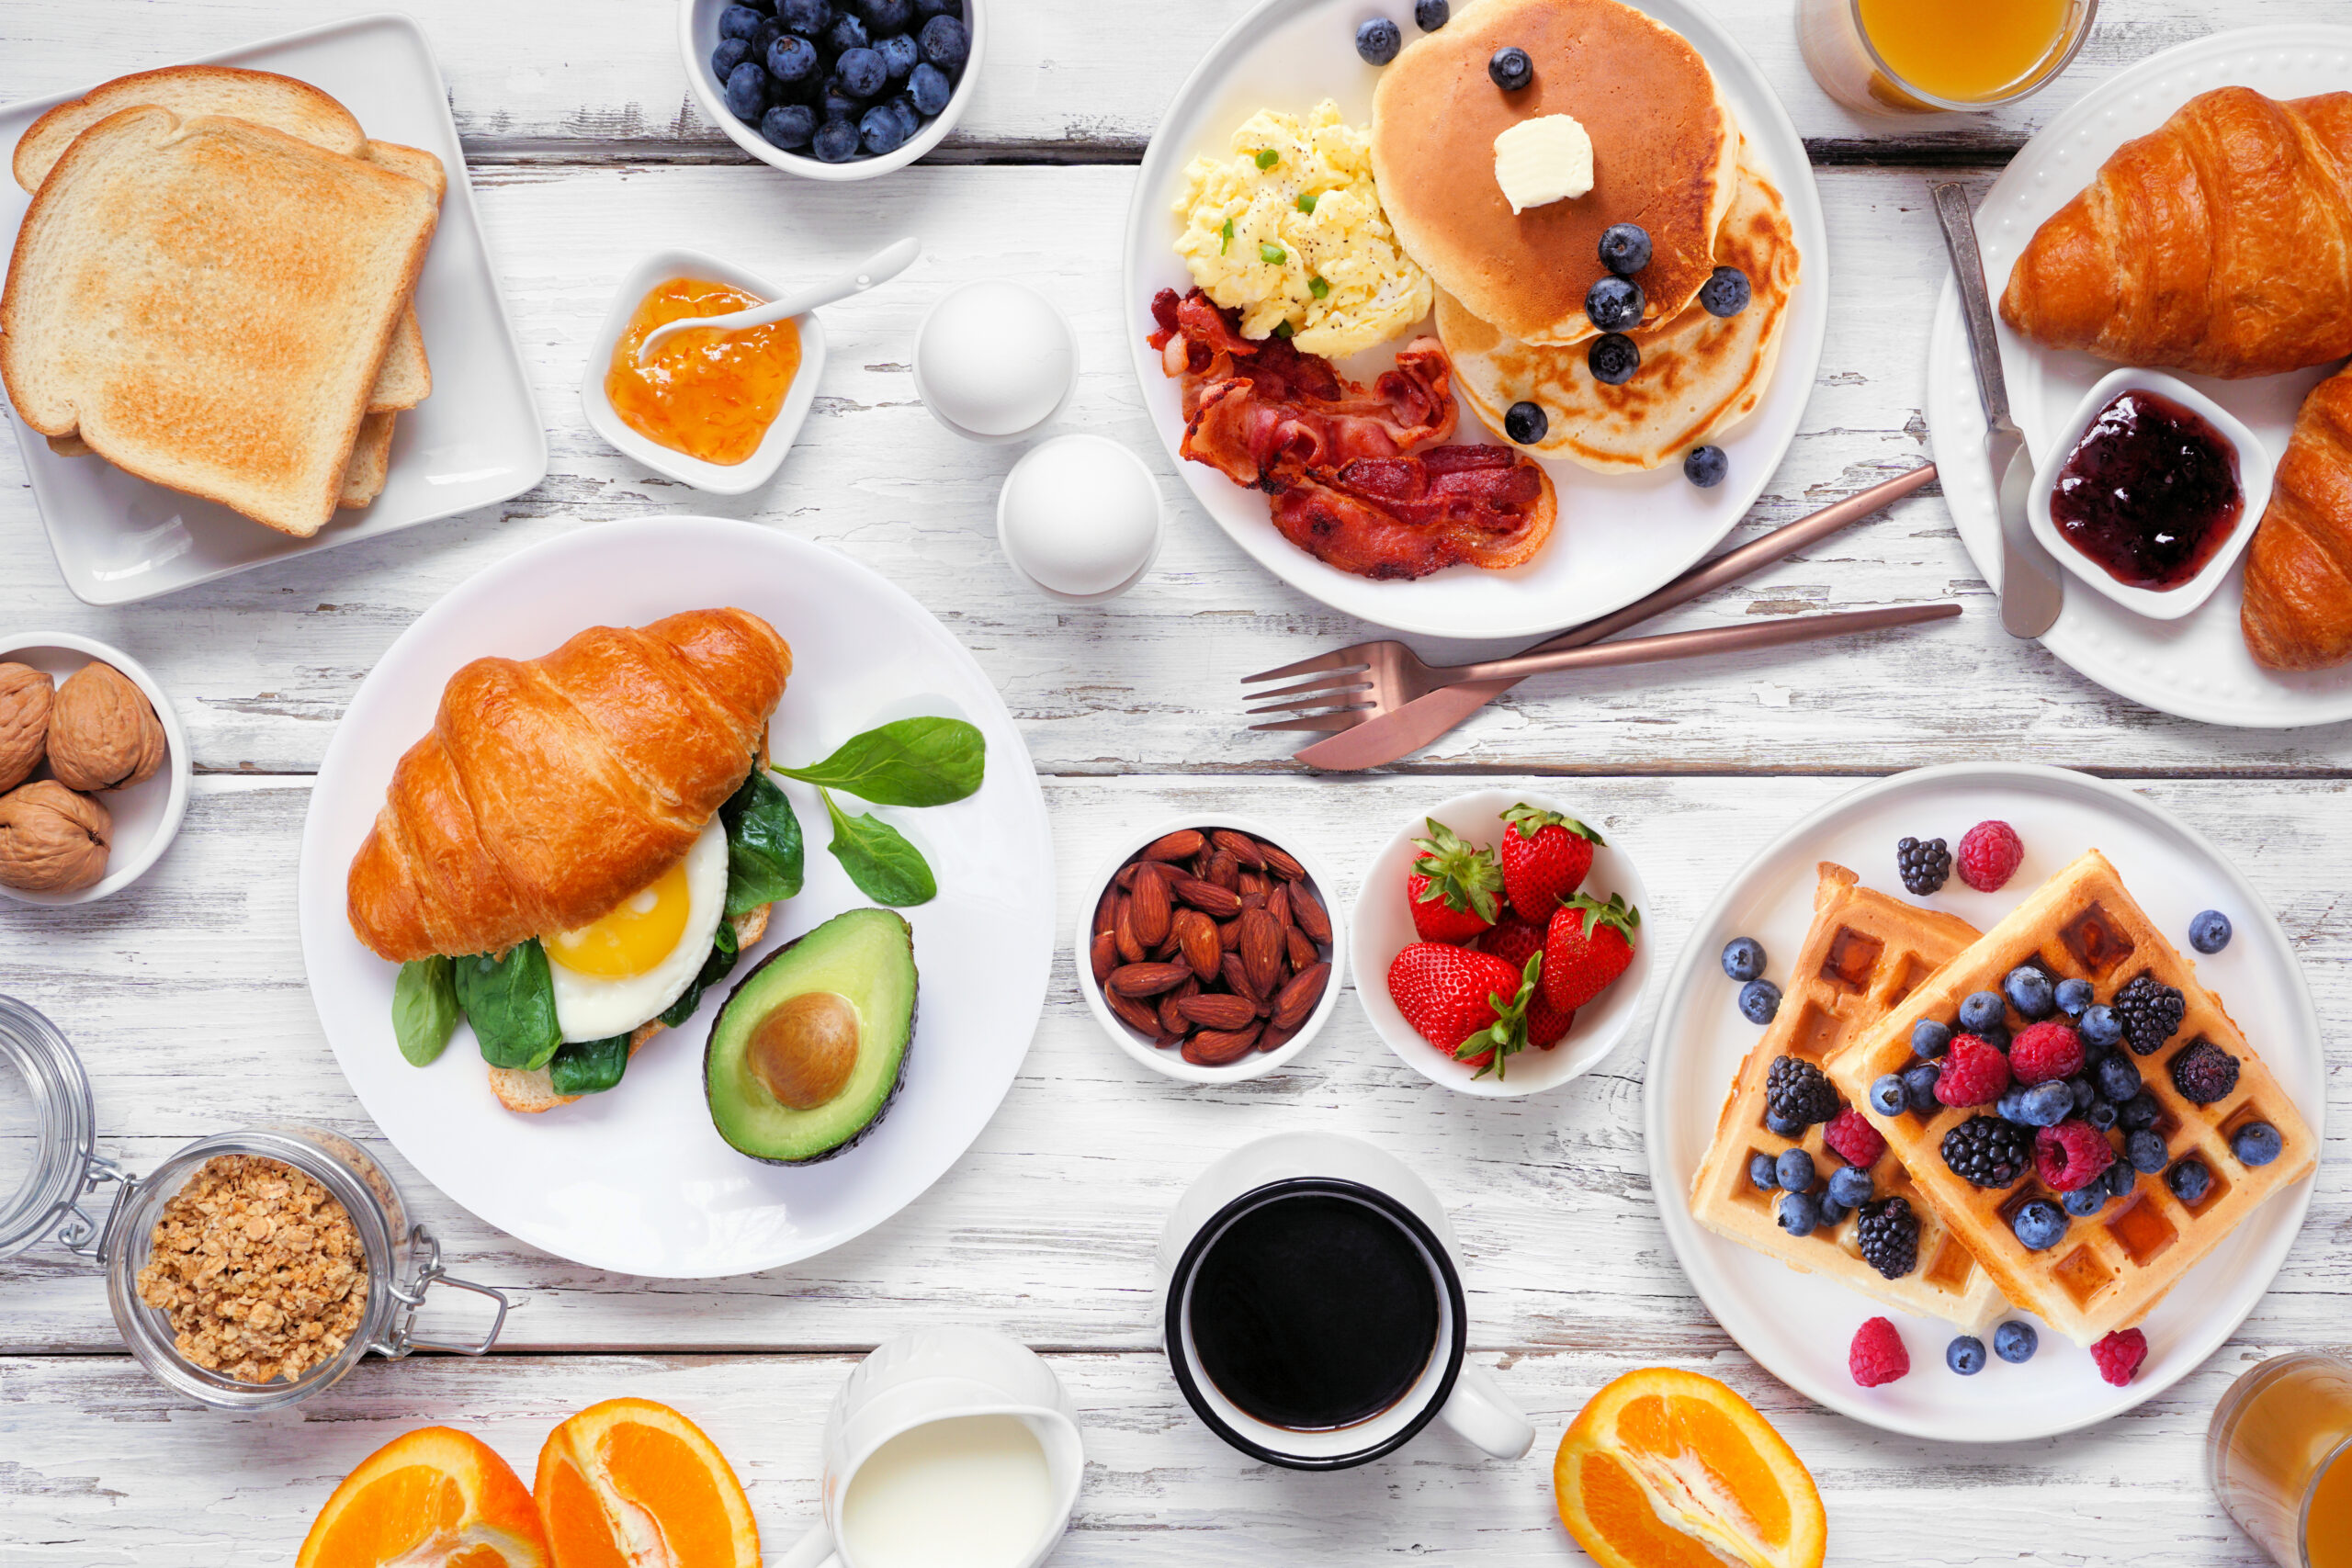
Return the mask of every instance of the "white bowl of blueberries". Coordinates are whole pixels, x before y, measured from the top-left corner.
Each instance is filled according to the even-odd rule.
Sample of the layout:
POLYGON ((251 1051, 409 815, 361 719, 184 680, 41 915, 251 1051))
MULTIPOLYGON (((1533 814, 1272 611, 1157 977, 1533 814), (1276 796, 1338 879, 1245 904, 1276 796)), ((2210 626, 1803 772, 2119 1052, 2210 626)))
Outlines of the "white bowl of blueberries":
POLYGON ((744 150, 771 165, 808 177, 839 181, 868 178, 906 165, 933 149, 962 115, 978 73, 984 39, 980 0, 681 0, 681 46, 691 88, 707 116, 744 150))

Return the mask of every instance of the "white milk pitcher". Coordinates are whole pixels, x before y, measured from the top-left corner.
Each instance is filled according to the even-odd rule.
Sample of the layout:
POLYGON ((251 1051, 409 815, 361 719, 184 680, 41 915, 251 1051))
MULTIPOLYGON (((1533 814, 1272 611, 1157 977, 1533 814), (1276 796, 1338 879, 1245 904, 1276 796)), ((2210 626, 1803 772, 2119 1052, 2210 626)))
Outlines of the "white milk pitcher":
POLYGON ((831 1404, 822 1437, 822 1520, 775 1562, 783 1568, 1036 1568, 1055 1547, 1072 1516, 1085 1458, 1072 1403, 1052 1371, 1029 1348, 989 1332, 942 1326, 903 1335, 881 1345, 851 1373, 831 1404))

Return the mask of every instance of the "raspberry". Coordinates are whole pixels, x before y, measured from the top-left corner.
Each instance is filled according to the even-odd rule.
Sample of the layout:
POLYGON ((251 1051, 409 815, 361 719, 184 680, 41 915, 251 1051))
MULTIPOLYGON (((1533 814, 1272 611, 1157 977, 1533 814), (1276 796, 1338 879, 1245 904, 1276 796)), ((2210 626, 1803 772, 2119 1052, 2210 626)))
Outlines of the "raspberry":
POLYGON ((2236 1088, 2240 1074, 2239 1059, 2200 1037, 2172 1057, 2168 1067, 2174 1085, 2184 1099, 2199 1105, 2209 1105, 2224 1099, 2236 1088))
POLYGON ((1946 1106, 1962 1107, 1992 1104, 2011 1083, 2011 1066, 2008 1057, 1975 1035, 1962 1034, 1954 1039, 1935 1088, 1936 1098, 1946 1106))
POLYGON ((2016 1184, 2031 1161, 2033 1150, 2029 1129, 1994 1116, 1978 1115, 1950 1130, 1943 1139, 1939 1151, 1951 1170, 1978 1188, 2007 1189, 2016 1184))
POLYGON ((1826 1122, 1838 1115, 1841 1104, 1834 1088, 1820 1069, 1801 1058, 1783 1055, 1773 1061, 1768 1071, 1768 1106, 1770 1111, 1790 1122, 1805 1125, 1826 1122))
POLYGON ((1885 1141, 1876 1129, 1857 1111, 1849 1107, 1842 1111, 1825 1127, 1824 1141, 1850 1165, 1867 1169, 1875 1164, 1885 1149, 1885 1141))
POLYGON ((2067 1024, 2052 1020, 2031 1024, 2013 1040, 2008 1057, 2011 1069, 2017 1081, 2029 1085, 2071 1077, 2083 1070, 2086 1055, 2080 1034, 2067 1024))
POLYGON ((2104 1380, 2113 1386, 2124 1386, 2132 1381, 2146 1358, 2148 1341, 2141 1329, 2132 1328, 2111 1333, 2092 1347, 2091 1353, 2104 1380))
POLYGON ((1910 1369, 1908 1353, 1897 1331, 1889 1319, 1881 1316, 1869 1319, 1856 1332, 1849 1351, 1849 1371, 1860 1387, 1874 1387, 1904 1378, 1910 1369))
POLYGON ((1888 1280, 1900 1279, 1909 1274, 1916 1266, 1920 1225, 1906 1198, 1894 1196, 1865 1205, 1857 1222, 1856 1241, 1863 1258, 1888 1280))
POLYGON ((2185 1015, 2185 998, 2178 989, 2163 985, 2144 972, 2121 988, 2111 1004, 2111 1010, 2122 1027, 2125 1038, 2134 1055, 2145 1056, 2160 1049, 2180 1027, 2185 1015))
POLYGON ((2002 820, 1988 820, 1975 825, 1962 838, 1957 851, 1957 869, 1964 884, 1980 892, 1996 892, 2005 886, 2022 863, 2022 842, 2013 829, 2002 820))
POLYGON ((2034 1156, 2036 1174, 2053 1191, 2064 1194, 2083 1188, 2104 1174, 2114 1161, 2114 1152, 2104 1134, 2081 1119, 2071 1119, 2056 1126, 2042 1129, 2036 1134, 2034 1156))

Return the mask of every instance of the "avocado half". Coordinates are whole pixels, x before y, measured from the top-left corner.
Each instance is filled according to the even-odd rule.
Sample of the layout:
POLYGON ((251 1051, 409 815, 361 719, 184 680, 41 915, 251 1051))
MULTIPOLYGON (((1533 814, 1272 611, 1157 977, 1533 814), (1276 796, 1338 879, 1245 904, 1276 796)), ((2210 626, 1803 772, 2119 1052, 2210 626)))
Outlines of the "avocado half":
POLYGON ((852 1146, 881 1121, 899 1089, 915 1021, 918 984, 910 925, 896 912, 876 908, 839 914, 771 954, 741 979, 717 1014, 705 1052, 706 1097, 717 1131, 738 1152, 770 1164, 808 1164, 834 1156, 852 1146))

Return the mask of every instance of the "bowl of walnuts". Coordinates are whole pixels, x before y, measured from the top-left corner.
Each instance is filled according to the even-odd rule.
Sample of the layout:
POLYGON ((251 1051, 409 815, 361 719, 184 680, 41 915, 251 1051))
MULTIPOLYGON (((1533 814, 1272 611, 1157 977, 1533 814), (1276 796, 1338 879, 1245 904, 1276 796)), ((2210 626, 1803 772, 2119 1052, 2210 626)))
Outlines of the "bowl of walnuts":
POLYGON ((163 853, 180 826, 189 792, 190 764, 186 737, 166 695, 144 669, 118 649, 69 633, 43 632, 0 639, 0 896, 32 904, 75 904, 107 897, 143 874, 163 853))

